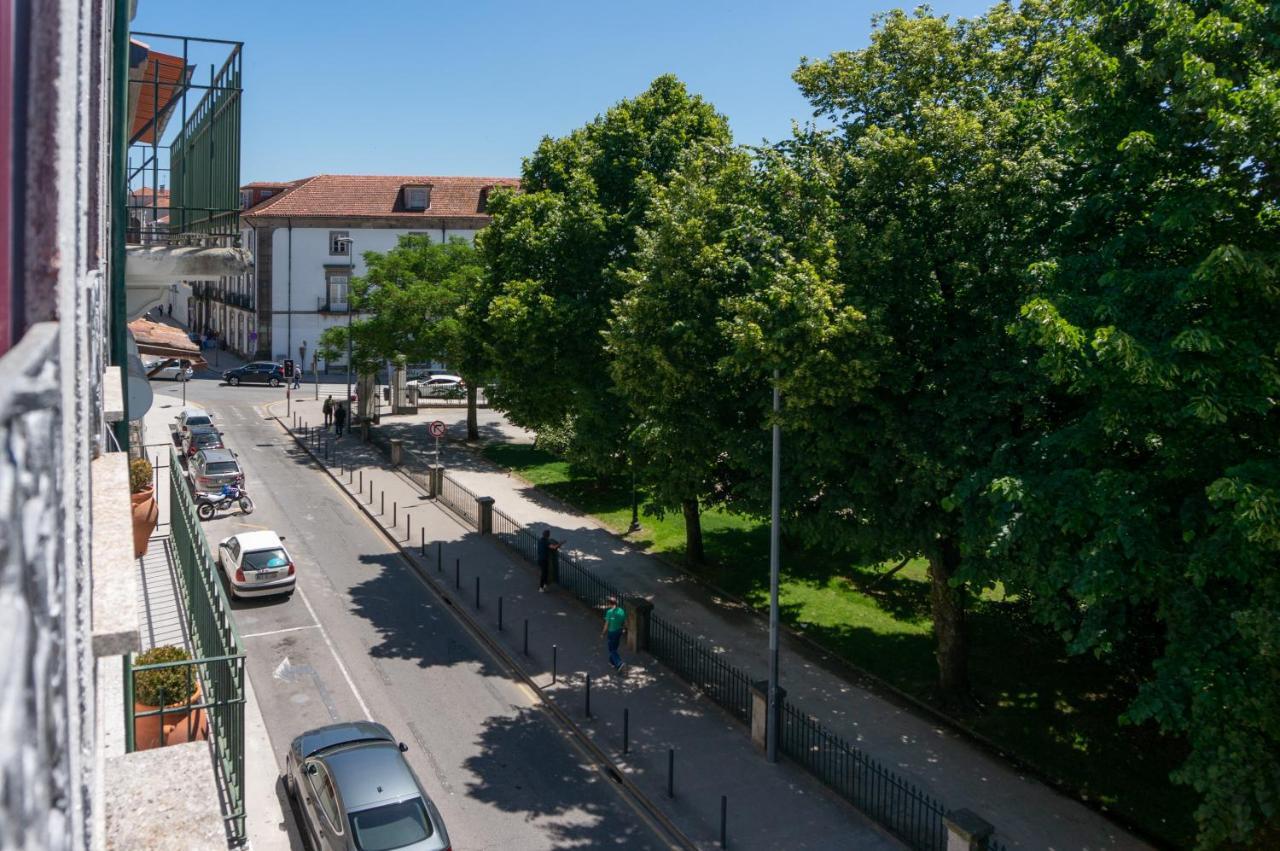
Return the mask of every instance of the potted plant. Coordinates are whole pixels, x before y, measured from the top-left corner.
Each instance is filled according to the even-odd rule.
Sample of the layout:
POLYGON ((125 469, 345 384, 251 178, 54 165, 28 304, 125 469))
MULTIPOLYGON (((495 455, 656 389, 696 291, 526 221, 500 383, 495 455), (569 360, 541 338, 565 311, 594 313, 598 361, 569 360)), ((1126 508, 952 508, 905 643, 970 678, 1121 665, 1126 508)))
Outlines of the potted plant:
MULTIPOLYGON (((135 751, 205 739, 208 733, 206 712, 200 708, 191 708, 201 703, 202 692, 194 665, 173 665, 168 667, 137 671, 134 675, 134 727, 135 751), (157 711, 163 707, 164 713, 139 717, 139 713, 157 711)), ((134 666, 190 661, 190 654, 178 646, 167 645, 151 649, 136 658, 134 666)))
POLYGON ((130 481, 132 512, 132 523, 135 558, 145 555, 149 539, 158 522, 158 511, 153 480, 153 469, 151 463, 143 457, 130 461, 130 481))

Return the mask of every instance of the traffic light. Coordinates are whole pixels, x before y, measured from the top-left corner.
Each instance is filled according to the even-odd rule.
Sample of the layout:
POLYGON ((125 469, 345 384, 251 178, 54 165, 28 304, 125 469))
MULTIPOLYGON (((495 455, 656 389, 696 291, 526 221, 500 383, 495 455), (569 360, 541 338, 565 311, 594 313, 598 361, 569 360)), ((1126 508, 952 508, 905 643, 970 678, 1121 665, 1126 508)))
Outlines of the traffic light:
POLYGON ((284 374, 286 378, 292 378, 294 373, 295 365, 293 359, 286 359, 284 362, 284 374))

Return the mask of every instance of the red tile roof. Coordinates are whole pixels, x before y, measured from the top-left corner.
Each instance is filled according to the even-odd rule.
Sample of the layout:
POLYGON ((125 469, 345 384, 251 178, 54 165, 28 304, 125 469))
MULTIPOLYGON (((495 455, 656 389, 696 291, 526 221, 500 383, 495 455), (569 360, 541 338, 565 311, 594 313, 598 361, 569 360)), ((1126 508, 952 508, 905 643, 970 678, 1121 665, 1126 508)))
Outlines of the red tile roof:
POLYGON ((519 187, 519 179, 494 177, 393 176, 318 175, 295 182, 294 187, 255 206, 245 214, 257 217, 319 217, 340 218, 393 217, 411 219, 446 217, 470 217, 488 220, 480 205, 482 189, 500 186, 519 187), (430 207, 424 211, 406 211, 403 204, 402 187, 431 185, 430 207))
POLYGON ((249 190, 257 188, 283 188, 292 186, 300 182, 299 179, 294 181, 257 181, 242 185, 240 188, 243 190, 249 190))

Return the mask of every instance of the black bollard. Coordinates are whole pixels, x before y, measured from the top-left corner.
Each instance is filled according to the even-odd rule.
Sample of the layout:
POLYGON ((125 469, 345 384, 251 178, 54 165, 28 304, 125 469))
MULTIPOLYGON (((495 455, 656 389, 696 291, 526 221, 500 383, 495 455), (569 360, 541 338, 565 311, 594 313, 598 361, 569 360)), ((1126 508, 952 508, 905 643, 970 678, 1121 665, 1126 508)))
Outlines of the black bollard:
POLYGON ((585 676, 585 689, 584 693, 585 697, 585 717, 590 720, 591 716, 590 700, 591 680, 591 676, 588 672, 585 676))
POLYGON ((475 608, 478 612, 480 608, 480 578, 477 574, 475 578, 475 608))
POLYGON ((674 798, 674 749, 669 748, 668 757, 668 775, 667 794, 669 798, 674 798))
POLYGON ((557 680, 558 654, 558 646, 553 643, 553 653, 552 676, 551 684, 556 684, 557 680))
POLYGON ((411 542, 411 514, 409 508, 406 511, 406 543, 411 542))
POLYGON ((380 507, 379 516, 385 516, 385 490, 380 493, 380 507))
POLYGON ((455 589, 460 591, 460 558, 455 559, 455 589))
POLYGON ((363 482, 363 471, 362 468, 359 472, 359 490, 362 496, 364 491, 363 482))
POLYGON ((720 848, 723 849, 727 848, 727 796, 722 795, 720 805, 720 848))
POLYGON ((623 737, 622 752, 625 756, 629 751, 629 710, 624 707, 623 716, 623 731, 622 735, 623 737))
POLYGON ((523 655, 528 656, 528 641, 529 623, 527 617, 524 621, 523 640, 523 655))
POLYGON ((394 499, 393 502, 393 529, 398 529, 398 505, 394 499))
POLYGON ((498 599, 498 629, 501 633, 503 629, 503 599, 500 595, 498 599))
POLYGON ((421 554, 424 559, 426 557, 425 540, 425 526, 420 530, 421 536, 421 554))
POLYGON ((442 570, 442 542, 437 541, 437 556, 436 560, 438 572, 442 570))

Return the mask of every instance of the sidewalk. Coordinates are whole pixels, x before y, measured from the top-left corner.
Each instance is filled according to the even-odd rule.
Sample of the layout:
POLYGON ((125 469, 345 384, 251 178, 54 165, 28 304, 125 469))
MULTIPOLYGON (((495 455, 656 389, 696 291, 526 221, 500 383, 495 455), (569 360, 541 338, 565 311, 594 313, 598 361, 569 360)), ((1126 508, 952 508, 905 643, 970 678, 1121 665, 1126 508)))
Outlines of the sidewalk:
MULTIPOLYGON (((340 464, 331 461, 329 472, 369 517, 397 541, 428 582, 522 672, 553 710, 573 724, 643 795, 700 848, 719 847, 721 795, 727 798, 727 837, 733 848, 897 849, 903 846, 796 766, 785 762, 772 766, 755 752, 743 727, 669 671, 644 656, 630 657, 624 677, 609 668, 599 618, 561 590, 538 594, 536 570, 489 537, 482 537, 442 506, 428 499, 405 477, 390 469, 376 448, 345 437, 339 443, 340 464), (674 753, 674 797, 668 798, 668 760, 674 753), (627 717, 627 751, 623 752, 624 709, 627 717), (587 675, 590 679, 590 717, 587 713, 587 675)), ((396 633, 386 634, 384 651, 395 654, 405 652, 396 633)), ((303 419, 322 423, 316 403, 301 403, 303 419)), ((268 408, 285 422, 284 404, 275 402, 268 408)), ((357 597, 352 603, 358 611, 364 601, 357 597)), ((311 460, 299 450, 299 463, 311 460)))
MULTIPOLYGON (((811 646, 784 632, 780 650, 781 684, 788 692, 788 701, 820 719, 824 725, 942 802, 949 810, 968 808, 995 825, 998 839, 1009 849, 1133 849, 1149 847, 1095 811, 1022 774, 956 734, 841 676, 811 646)), ((713 646, 725 660, 762 679, 767 671, 767 619, 717 595, 679 570, 629 547, 604 528, 458 445, 465 437, 465 409, 422 409, 418 415, 385 418, 380 429, 403 440, 424 460, 432 455, 426 424, 436 418, 445 421, 449 431, 440 456, 451 477, 479 495, 494 497, 496 508, 533 530, 550 525, 591 570, 615 586, 651 599, 661 617, 713 646)), ((311 423, 322 422, 317 403, 295 402, 292 411, 311 423)), ((376 447, 359 447, 361 462, 371 469, 386 469, 376 447)), ((517 429, 491 427, 486 430, 517 442, 531 437, 517 429)), ((747 731, 726 718, 736 736, 746 742, 747 731)), ((344 440, 344 455, 358 444, 344 440)), ((523 582, 516 573, 507 582, 523 582)))

